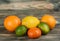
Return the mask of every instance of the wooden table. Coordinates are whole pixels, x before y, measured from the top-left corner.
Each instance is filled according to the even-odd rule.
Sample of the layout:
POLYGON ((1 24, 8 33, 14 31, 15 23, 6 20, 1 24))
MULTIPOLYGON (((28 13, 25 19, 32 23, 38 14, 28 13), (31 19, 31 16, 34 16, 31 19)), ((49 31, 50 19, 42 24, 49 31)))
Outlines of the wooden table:
POLYGON ((58 12, 51 10, 47 10, 43 9, 45 10, 39 9, 34 8, 36 9, 32 9, 20 10, 16 9, 18 10, 8 9, 3 9, 3 7, 0 11, 0 41, 60 41, 60 25, 55 25, 57 26, 46 35, 42 35, 40 38, 36 39, 30 39, 26 36, 20 37, 16 37, 15 33, 11 33, 6 30, 3 25, 4 19, 6 17, 10 15, 15 15, 22 19, 23 18, 26 16, 31 15, 32 15, 40 19, 42 15, 43 16, 45 14, 49 14, 54 16, 58 22, 59 20, 60 22, 60 11, 56 11, 58 12))
POLYGON ((56 19, 56 20, 60 21, 60 13, 59 15, 60 12, 57 12, 45 10, 40 10, 34 9, 36 10, 30 9, 32 10, 0 10, 0 40, 3 41, 60 41, 60 25, 55 25, 57 26, 46 35, 42 35, 40 38, 36 39, 30 39, 26 36, 20 37, 16 37, 15 34, 9 32, 5 30, 4 26, 3 25, 4 18, 9 15, 15 15, 22 19, 24 17, 30 15, 37 16, 35 17, 41 18, 42 15, 47 14, 53 15, 56 19))

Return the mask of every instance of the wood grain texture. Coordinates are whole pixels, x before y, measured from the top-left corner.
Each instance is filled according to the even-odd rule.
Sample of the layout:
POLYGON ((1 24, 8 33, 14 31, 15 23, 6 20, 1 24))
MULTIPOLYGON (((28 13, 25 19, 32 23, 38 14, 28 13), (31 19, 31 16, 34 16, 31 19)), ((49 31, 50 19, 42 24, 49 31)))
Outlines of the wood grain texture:
POLYGON ((15 9, 13 10, 17 9, 19 10, 30 9, 54 9, 54 5, 51 3, 44 1, 33 1, 29 2, 16 2, 5 4, 0 4, 0 9, 15 9))
POLYGON ((60 12, 55 12, 52 10, 46 10, 34 9, 30 9, 26 10, 0 10, 0 41, 60 41, 60 25, 55 25, 57 26, 46 35, 44 35, 37 39, 30 39, 26 36, 18 37, 16 37, 15 33, 11 33, 6 30, 3 25, 4 18, 10 15, 15 15, 22 19, 23 18, 26 16, 31 15, 32 15, 39 18, 40 20, 41 16, 43 16, 45 14, 49 14, 54 16, 56 19, 56 20, 60 21, 60 12))
POLYGON ((10 15, 15 15, 19 17, 21 19, 25 17, 26 16, 32 15, 38 17, 40 20, 41 16, 43 16, 45 14, 49 14, 54 16, 56 19, 57 20, 59 20, 60 16, 60 13, 59 15, 60 12, 53 12, 55 11, 46 10, 34 9, 29 9, 27 10, 0 10, 0 25, 3 25, 4 19, 5 18, 10 15))
POLYGON ((48 5, 52 3, 47 2, 44 1, 44 2, 42 2, 40 0, 38 1, 38 0, 28 0, 27 2, 26 0, 14 0, 12 1, 12 0, 9 1, 6 0, 6 1, 3 0, 3 1, 0 1, 1 4, 0 5, 0 41, 60 41, 60 24, 59 25, 56 25, 56 27, 52 30, 47 35, 42 35, 40 38, 37 39, 30 39, 26 35, 21 37, 18 37, 15 35, 15 32, 13 33, 7 31, 4 27, 3 22, 4 22, 4 20, 6 17, 10 15, 15 15, 18 16, 21 19, 24 18, 26 16, 32 15, 38 18, 41 19, 41 18, 44 14, 50 14, 50 15, 53 15, 56 18, 57 21, 60 21, 60 11, 56 12, 52 10, 54 8, 53 5, 50 5, 51 7, 50 8, 44 7, 45 5, 47 6, 48 5), (40 7, 39 6, 42 6, 42 4, 45 4, 43 5, 44 9, 40 9, 40 7), (6 3, 6 4, 3 3, 3 1, 5 2, 8 2, 8 4, 6 3), (49 11, 48 9, 50 9, 49 11), (12 2, 10 3, 10 2, 12 2), (15 2, 17 2, 15 3, 15 2), (25 9, 25 8, 27 8, 25 9), (2 3, 1 2, 2 2, 2 3), (22 4, 22 5, 21 5, 22 4), (27 7, 26 7, 27 6, 27 7), (32 7, 33 7, 33 8, 32 7), (31 8, 32 8, 32 9, 31 8), (46 8, 47 8, 47 9, 46 8))
MULTIPOLYGON (((3 29, 1 33, 0 31, 0 40, 3 41, 9 41, 7 40, 12 41, 59 41, 60 39, 60 32, 59 34, 60 30, 60 25, 59 25, 55 27, 56 28, 51 31, 46 35, 42 35, 40 38, 36 39, 29 39, 27 36, 17 37, 16 36, 14 33, 5 32, 5 34, 3 29), (2 32, 3 32, 3 33, 2 34, 2 32)), ((5 31, 6 31, 6 30, 5 29, 5 31)))

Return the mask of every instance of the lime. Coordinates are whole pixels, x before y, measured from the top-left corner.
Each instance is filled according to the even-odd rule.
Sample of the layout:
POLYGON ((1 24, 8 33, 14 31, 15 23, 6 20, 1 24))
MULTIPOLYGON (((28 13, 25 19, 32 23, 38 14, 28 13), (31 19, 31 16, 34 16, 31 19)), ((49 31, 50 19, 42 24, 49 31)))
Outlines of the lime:
POLYGON ((41 22, 38 26, 38 28, 40 28, 42 32, 43 35, 47 34, 50 30, 48 25, 45 23, 41 22))
POLYGON ((22 25, 26 26, 28 28, 32 28, 37 26, 40 22, 40 20, 37 20, 39 19, 33 16, 26 16, 26 17, 22 19, 22 25))
POLYGON ((24 26, 22 25, 18 27, 17 28, 15 32, 17 36, 24 36, 22 35, 26 34, 27 28, 24 26))

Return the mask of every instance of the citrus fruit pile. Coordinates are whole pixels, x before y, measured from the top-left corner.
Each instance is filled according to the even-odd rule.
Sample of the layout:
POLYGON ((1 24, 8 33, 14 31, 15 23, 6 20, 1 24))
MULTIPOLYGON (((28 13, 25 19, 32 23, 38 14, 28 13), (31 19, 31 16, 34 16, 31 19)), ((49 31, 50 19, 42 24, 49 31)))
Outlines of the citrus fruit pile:
POLYGON ((56 23, 56 21, 54 17, 50 15, 46 15, 42 16, 41 20, 40 21, 37 17, 31 16, 27 16, 22 19, 22 22, 21 19, 16 16, 9 16, 5 18, 4 22, 4 26, 7 31, 11 32, 15 32, 17 37, 18 35, 19 37, 22 36, 26 35, 30 38, 33 39, 41 37, 43 35, 45 35, 49 33, 50 31, 51 30, 55 27, 56 23))

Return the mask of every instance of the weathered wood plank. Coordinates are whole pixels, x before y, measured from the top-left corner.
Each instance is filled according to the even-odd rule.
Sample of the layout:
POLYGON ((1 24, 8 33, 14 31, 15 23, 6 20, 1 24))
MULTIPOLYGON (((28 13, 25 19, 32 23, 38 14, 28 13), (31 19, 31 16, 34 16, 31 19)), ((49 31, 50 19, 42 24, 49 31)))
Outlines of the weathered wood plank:
MULTIPOLYGON (((6 16, 9 16, 9 15, 15 15, 18 16, 19 18, 21 18, 21 19, 24 18, 25 16, 32 15, 38 17, 38 18, 41 18, 41 16, 43 16, 44 14, 50 14, 50 15, 53 15, 56 18, 56 20, 60 21, 60 11, 59 12, 55 12, 50 10, 46 10, 44 9, 44 10, 41 10, 39 9, 40 7, 39 8, 27 9, 27 10, 24 9, 26 6, 25 6, 25 2, 24 3, 19 3, 21 5, 21 4, 24 4, 22 6, 25 6, 25 7, 23 7, 24 10, 21 9, 19 9, 19 6, 17 5, 18 3, 16 3, 16 5, 14 5, 15 3, 12 4, 13 3, 5 4, 5 5, 1 4, 1 6, 3 6, 3 7, 1 7, 1 9, 0 9, 0 41, 60 41, 60 25, 56 25, 57 26, 46 35, 41 36, 40 38, 37 39, 30 39, 27 36, 22 36, 22 37, 16 37, 15 33, 11 33, 11 32, 9 32, 5 29, 3 25, 4 19, 6 16), (8 5, 10 5, 11 8, 12 6, 18 6, 18 7, 13 7, 13 9, 9 8, 9 6, 8 5), (8 8, 6 11, 6 6, 8 6, 7 8, 8 8), (15 8, 18 8, 18 9, 15 9, 15 8), (3 8, 3 9, 2 9, 3 8), (5 8, 5 9, 4 8, 5 8)), ((34 3, 29 1, 29 2, 26 2, 26 4, 29 3, 28 5, 30 4, 33 4, 33 6, 36 6, 38 4, 40 5, 40 2, 37 1, 36 2, 34 1, 34 3), (36 5, 34 5, 36 3, 36 5)), ((44 4, 44 3, 43 3, 44 4)), ((31 5, 32 6, 32 5, 31 5)), ((21 8, 21 7, 20 7, 21 8)))
POLYGON ((54 7, 55 6, 51 3, 44 1, 33 1, 31 2, 17 2, 6 4, 0 4, 0 10, 3 9, 16 9, 20 10, 29 9, 36 9, 34 8, 39 9, 53 9, 54 7))
POLYGON ((11 15, 15 15, 22 19, 23 18, 26 16, 32 15, 40 19, 42 15, 43 16, 45 14, 49 14, 54 16, 56 19, 56 20, 60 21, 60 12, 56 12, 47 10, 43 10, 35 9, 30 9, 26 10, 0 10, 0 26, 3 25, 4 20, 7 16, 11 15))
POLYGON ((11 3, 14 2, 12 3, 17 2, 25 2, 36 1, 47 1, 45 0, 0 0, 0 4, 9 3, 11 3))
POLYGON ((0 37, 1 40, 11 40, 9 41, 14 40, 26 41, 47 41, 47 40, 51 41, 56 40, 54 41, 59 41, 60 39, 60 35, 59 34, 55 35, 57 34, 53 34, 49 35, 41 36, 40 38, 36 39, 30 39, 26 36, 22 37, 0 37))
MULTIPOLYGON (((40 38, 37 39, 30 39, 27 36, 23 36, 23 37, 16 37, 16 35, 13 33, 8 32, 4 27, 4 26, 2 26, 3 25, 3 23, 1 23, 2 25, 0 26, 0 39, 1 41, 60 41, 60 25, 56 25, 56 28, 55 28, 46 35, 41 36, 40 38)), ((36 10, 34 12, 32 12, 33 10, 31 11, 30 9, 29 11, 22 11, 22 12, 21 11, 16 11, 16 13, 14 14, 15 11, 5 11, 5 12, 4 11, 0 11, 1 14, 0 16, 2 16, 0 17, 1 22, 3 22, 4 19, 6 16, 8 16, 8 15, 17 15, 20 18, 21 17, 21 18, 27 16, 27 15, 33 15, 37 17, 40 17, 45 14, 47 11, 45 11, 44 13, 42 13, 44 11, 36 10), (30 13, 32 13, 30 14, 30 13), (10 14, 11 13, 11 14, 10 14), (2 18, 1 18, 2 17, 2 18)), ((59 16, 60 16, 60 14, 59 14, 60 12, 53 12, 53 11, 48 11, 49 12, 49 14, 51 13, 51 15, 53 15, 54 17, 56 17, 57 20, 60 21, 60 17, 59 16), (52 13, 54 13, 52 14, 52 13)))
MULTIPOLYGON (((52 0, 45 0, 45 1, 41 1, 40 0, 38 1, 38 0, 6 0, 4 1, 4 0, 0 0, 0 41, 60 41, 60 25, 56 25, 56 27, 52 30, 47 35, 44 35, 37 39, 29 39, 27 36, 22 36, 22 37, 16 37, 15 33, 8 32, 6 29, 4 28, 3 23, 4 22, 4 18, 10 15, 15 15, 18 16, 19 18, 21 18, 21 19, 24 18, 25 16, 32 15, 39 18, 40 20, 41 16, 43 16, 44 14, 50 14, 50 15, 53 15, 56 18, 56 20, 60 21, 60 11, 59 12, 56 12, 50 9, 54 9, 54 5, 48 2, 45 2, 45 1, 52 1, 52 0), (48 8, 48 6, 51 6, 48 8), (44 9, 43 11, 42 9, 44 9), (46 8, 47 10, 45 10, 46 8), (48 10, 49 8, 50 10, 48 10), (6 2, 4 3, 4 2, 6 2), (7 3, 9 3, 7 4, 7 3), (6 4, 5 4, 6 3, 6 4)), ((59 0, 55 1, 56 2, 59 0)), ((53 0, 54 1, 54 0, 53 0)))
POLYGON ((55 16, 53 17, 59 18, 60 14, 60 12, 51 11, 49 10, 45 10, 33 9, 29 9, 27 10, 0 10, 0 18, 10 15, 18 15, 24 17, 22 16, 32 15, 40 17, 41 16, 45 14, 49 14, 55 16))

